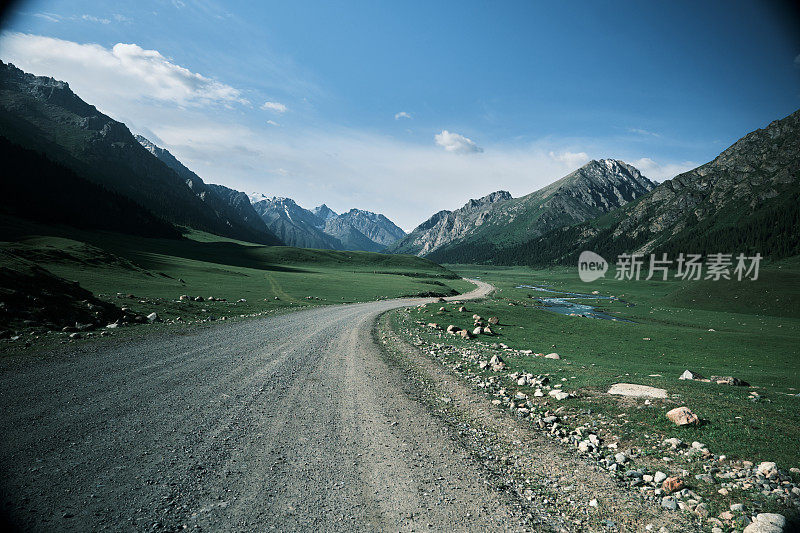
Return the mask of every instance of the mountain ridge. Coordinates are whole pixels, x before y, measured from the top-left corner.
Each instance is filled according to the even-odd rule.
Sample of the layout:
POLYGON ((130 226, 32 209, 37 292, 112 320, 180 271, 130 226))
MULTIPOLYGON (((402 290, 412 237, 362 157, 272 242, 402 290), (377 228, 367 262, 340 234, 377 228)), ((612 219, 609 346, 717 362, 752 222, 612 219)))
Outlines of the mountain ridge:
POLYGON ((12 142, 46 155, 49 159, 89 181, 128 198, 157 216, 173 224, 190 227, 228 237, 264 244, 278 244, 279 240, 267 232, 258 233, 237 220, 222 216, 194 193, 178 174, 141 145, 125 125, 105 115, 73 93, 66 82, 26 73, 10 64, 0 61, 0 134, 12 142))
POLYGON ((389 249, 392 253, 409 253, 448 261, 450 248, 456 249, 455 255, 461 255, 460 249, 480 245, 491 245, 495 247, 507 247, 552 230, 594 218, 626 204, 653 189, 655 184, 642 175, 635 167, 619 160, 593 160, 558 180, 538 190, 515 199, 506 191, 497 191, 476 200, 470 200, 461 208, 455 211, 440 211, 416 228, 404 239, 389 249))

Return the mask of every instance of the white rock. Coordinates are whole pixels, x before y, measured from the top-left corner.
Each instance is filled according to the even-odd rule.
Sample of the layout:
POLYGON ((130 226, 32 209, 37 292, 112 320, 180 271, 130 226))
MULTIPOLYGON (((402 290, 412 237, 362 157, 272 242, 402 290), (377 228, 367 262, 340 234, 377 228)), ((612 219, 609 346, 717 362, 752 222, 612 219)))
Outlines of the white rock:
POLYGON ((786 524, 786 520, 782 515, 773 513, 762 513, 757 515, 754 521, 744 529, 744 533, 783 533, 786 524))
POLYGON ((778 472, 775 462, 763 462, 758 465, 758 472, 767 478, 771 478, 777 476, 778 472))
POLYGON ((147 319, 149 323, 151 323, 156 322, 159 318, 156 312, 150 313, 152 314, 147 315, 147 319))
POLYGON ((588 506, 596 508, 599 505, 597 499, 591 499, 588 506))
POLYGON ((628 460, 627 456, 624 453, 620 452, 616 454, 615 454, 614 458, 617 464, 624 464, 628 460))
POLYGON ((569 397, 569 394, 566 393, 558 389, 554 389, 549 392, 549 395, 557 400, 563 400, 569 397))
POLYGON ((703 379, 705 378, 701 375, 688 369, 684 371, 684 373, 678 378, 681 380, 694 380, 703 379))
POLYGON ((668 476, 664 473, 660 471, 658 471, 654 474, 653 479, 653 481, 658 484, 660 484, 665 480, 666 480, 668 476))
POLYGON ((544 356, 544 357, 548 359, 560 359, 560 358, 559 354, 555 353, 550 353, 544 356))
POLYGON ((608 392, 609 394, 640 398, 656 398, 663 399, 668 397, 667 390, 643 385, 624 383, 617 383, 612 385, 608 392))

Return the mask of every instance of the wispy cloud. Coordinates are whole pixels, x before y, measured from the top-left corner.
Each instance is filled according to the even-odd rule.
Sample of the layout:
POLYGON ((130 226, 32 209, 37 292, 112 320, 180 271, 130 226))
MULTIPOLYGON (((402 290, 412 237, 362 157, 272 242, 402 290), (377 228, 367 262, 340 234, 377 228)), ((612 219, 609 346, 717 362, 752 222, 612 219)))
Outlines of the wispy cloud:
POLYGON ((272 120, 267 120, 266 123, 272 126, 279 127, 280 125, 280 124, 272 120))
POLYGON ((91 15, 87 14, 83 14, 80 18, 85 21, 98 23, 103 24, 110 24, 112 20, 105 18, 101 18, 91 15))
POLYGON ((628 132, 633 133, 639 135, 657 137, 661 137, 661 135, 660 134, 643 129, 639 128, 628 128, 628 132))
POLYGON ((0 37, 0 51, 4 59, 12 61, 23 69, 69 81, 83 97, 90 97, 98 92, 109 92, 125 100, 138 99, 151 99, 170 102, 182 106, 192 106, 246 104, 241 92, 237 89, 176 64, 155 50, 147 50, 135 44, 118 43, 109 49, 96 44, 82 44, 54 38, 18 33, 3 33, 0 37))
POLYGON ((53 13, 41 12, 39 13, 34 13, 33 16, 39 18, 52 22, 59 22, 63 19, 61 16, 53 13))
POLYGON ((284 113, 289 109, 283 104, 278 102, 268 101, 261 106, 261 110, 273 111, 279 113, 284 113))
POLYGON ((404 111, 400 111, 394 115, 395 120, 406 119, 411 119, 412 117, 409 113, 404 111))
POLYGON ((442 147, 449 152, 459 153, 463 154, 483 152, 483 149, 470 139, 462 135, 444 130, 440 133, 435 135, 434 139, 436 144, 442 147))
POLYGON ((568 166, 578 168, 590 160, 589 156, 584 152, 578 152, 562 151, 557 153, 551 150, 548 154, 550 158, 556 161, 564 163, 568 166))
POLYGON ((697 167, 698 163, 691 161, 685 161, 678 163, 659 163, 648 157, 645 157, 632 161, 631 164, 638 169, 647 178, 661 182, 673 178, 682 173, 697 167))

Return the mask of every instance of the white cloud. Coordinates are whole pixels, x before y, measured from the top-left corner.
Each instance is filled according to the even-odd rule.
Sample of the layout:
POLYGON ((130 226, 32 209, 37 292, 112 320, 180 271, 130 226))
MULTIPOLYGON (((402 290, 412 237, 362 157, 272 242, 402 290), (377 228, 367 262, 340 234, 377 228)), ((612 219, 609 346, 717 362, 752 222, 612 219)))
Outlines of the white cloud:
POLYGON ((442 147, 448 152, 461 153, 476 153, 483 152, 483 149, 470 139, 457 133, 452 133, 444 129, 441 133, 435 135, 435 140, 436 144, 442 147))
POLYGON ((146 50, 135 44, 118 43, 109 49, 97 44, 81 44, 64 40, 28 34, 4 32, 0 36, 0 57, 29 72, 50 76, 67 81, 82 98, 112 113, 116 104, 128 103, 132 100, 156 100, 184 106, 247 104, 239 90, 178 65, 155 50, 146 50), (110 103, 110 109, 103 103, 110 103))
POLYGON ((589 161, 589 156, 584 152, 576 152, 564 151, 557 153, 551 150, 548 155, 548 156, 555 161, 561 162, 567 165, 567 166, 577 168, 589 161))
POLYGON ((629 133, 634 133, 640 135, 646 136, 661 137, 661 135, 644 129, 636 128, 628 128, 629 133))
POLYGON ((53 13, 42 12, 40 13, 34 13, 33 16, 52 22, 60 22, 62 18, 61 16, 53 13))
POLYGON ((398 120, 402 118, 409 119, 413 118, 410 114, 404 111, 402 111, 397 113, 394 116, 395 120, 398 120))
POLYGON ((266 123, 272 126, 276 126, 276 127, 280 126, 280 124, 272 120, 267 120, 266 123))
POLYGON ((262 111, 263 110, 273 111, 279 113, 284 113, 289 109, 285 105, 277 102, 267 101, 261 107, 262 111))
POLYGON ((97 23, 106 24, 110 24, 112 20, 105 18, 101 18, 94 16, 86 14, 83 14, 80 18, 85 21, 93 22, 97 23))
POLYGON ((644 157, 630 162, 635 167, 646 177, 652 180, 661 182, 673 178, 682 173, 697 167, 698 163, 690 161, 685 161, 678 163, 665 163, 661 164, 648 157, 644 157))

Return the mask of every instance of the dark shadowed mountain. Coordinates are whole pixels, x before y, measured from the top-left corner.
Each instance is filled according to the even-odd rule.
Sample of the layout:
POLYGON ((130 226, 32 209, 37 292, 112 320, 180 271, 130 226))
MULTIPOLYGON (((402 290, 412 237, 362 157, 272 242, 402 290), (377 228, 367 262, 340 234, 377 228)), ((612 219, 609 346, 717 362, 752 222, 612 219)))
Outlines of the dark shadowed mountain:
POLYGON ((252 207, 248 197, 245 193, 221 185, 207 184, 196 174, 185 166, 167 150, 158 146, 146 138, 140 135, 135 135, 136 140, 146 149, 179 175, 184 181, 188 188, 221 218, 227 221, 231 225, 237 224, 246 226, 260 235, 264 234, 276 238, 252 207))
POLYGON ((68 168, 50 160, 43 154, 13 144, 4 137, 0 137, 0 159, 3 169, 3 178, 0 182, 0 213, 49 225, 66 225, 84 229, 98 229, 149 237, 178 238, 181 234, 173 225, 157 217, 149 211, 128 198, 108 190, 97 184, 87 181, 68 168))
POLYGON ((80 177, 131 200, 166 221, 229 237, 267 244, 278 244, 278 240, 267 231, 257 231, 236 217, 219 202, 204 200, 205 184, 198 178, 194 189, 175 171, 143 147, 134 137, 125 125, 110 118, 82 100, 71 91, 67 83, 25 73, 12 65, 0 62, 0 134, 15 143, 45 155, 50 160, 70 170, 80 177))

